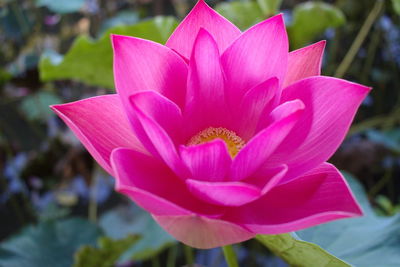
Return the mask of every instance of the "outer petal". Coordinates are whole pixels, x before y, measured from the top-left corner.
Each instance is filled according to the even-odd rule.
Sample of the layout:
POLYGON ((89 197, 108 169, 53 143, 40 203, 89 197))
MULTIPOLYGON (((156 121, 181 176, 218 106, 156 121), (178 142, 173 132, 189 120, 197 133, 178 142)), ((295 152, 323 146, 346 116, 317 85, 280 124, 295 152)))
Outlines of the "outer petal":
POLYGON ((276 95, 278 91, 278 86, 279 81, 275 77, 259 84, 251 89, 245 94, 241 103, 238 109, 232 108, 235 113, 234 117, 235 119, 233 128, 237 134, 245 140, 249 140, 254 134, 256 130, 259 123, 261 117, 266 114, 269 114, 274 106, 273 100, 276 95))
POLYGON ((221 212, 218 207, 206 204, 193 197, 184 184, 177 176, 160 161, 150 156, 128 149, 121 148, 113 151, 111 158, 113 168, 116 175, 116 190, 128 196, 140 206, 152 214, 163 215, 204 214, 211 216, 218 216, 221 212))
POLYGON ((90 153, 103 168, 113 176, 113 172, 110 163, 110 156, 113 149, 120 147, 125 147, 134 149, 145 153, 145 150, 131 130, 118 95, 109 95, 99 96, 61 105, 55 105, 51 107, 56 114, 66 123, 79 139, 90 153))
POLYGON ((133 94, 139 91, 148 90, 153 90, 158 92, 175 102, 178 106, 183 107, 186 89, 187 69, 187 65, 181 57, 166 47, 154 42, 137 38, 125 36, 112 35, 112 40, 114 52, 114 71, 115 85, 118 93, 121 97, 124 105, 130 112, 128 98, 133 94))
POLYGON ((154 219, 170 234, 180 241, 192 247, 203 249, 208 249, 240 242, 253 238, 255 234, 236 224, 220 220, 192 215, 187 216, 153 216, 154 219))
POLYGON ((370 88, 343 80, 329 77, 318 76, 302 80, 290 86, 283 91, 282 98, 282 102, 298 99, 302 100, 306 107, 303 116, 290 133, 274 153, 267 161, 266 165, 272 167, 283 163, 289 165, 289 171, 286 180, 289 180, 317 166, 327 160, 336 150, 344 138, 359 106, 370 90, 370 88))
POLYGON ((253 201, 257 199, 261 196, 261 190, 256 187, 252 185, 241 182, 207 182, 188 179, 186 183, 190 191, 196 196, 200 199, 209 203, 217 205, 228 206, 240 206, 248 203, 253 201))
POLYGON ((217 45, 210 34, 205 29, 200 29, 195 42, 189 67, 188 87, 186 103, 186 107, 184 112, 186 129, 188 138, 207 127, 212 126, 226 126, 226 122, 230 116, 225 103, 224 84, 224 78, 220 63, 219 51, 217 45))
POLYGON ((295 82, 302 79, 313 76, 319 76, 320 74, 323 55, 326 43, 324 40, 308 46, 291 52, 289 53, 288 64, 288 70, 282 87, 286 87, 295 82))
POLYGON ((226 76, 227 84, 227 90, 229 90, 229 98, 230 102, 233 106, 239 104, 245 92, 258 84, 272 77, 277 77, 281 83, 287 70, 288 50, 288 41, 282 15, 277 15, 252 27, 245 32, 228 47, 222 55, 221 60, 226 76))
POLYGON ((283 106, 278 108, 277 112, 272 112, 276 114, 275 119, 268 127, 261 131, 247 143, 245 147, 240 151, 234 159, 233 162, 229 178, 233 181, 241 180, 249 176, 257 170, 274 151, 290 132, 299 119, 304 107, 303 103, 298 100, 297 101, 293 101, 283 106))
POLYGON ((252 231, 259 234, 277 234, 294 231, 313 226, 322 223, 341 218, 360 216, 362 212, 350 190, 345 180, 338 170, 331 164, 324 163, 310 172, 299 178, 283 185, 278 186, 273 189, 263 197, 256 201, 233 210, 229 211, 224 218, 233 222, 238 223, 243 225, 252 231))
POLYGON ((209 181, 215 182, 216 181, 223 181, 231 165, 232 160, 227 150, 225 142, 219 139, 217 139, 210 142, 198 145, 186 147, 187 146, 181 146, 180 151, 182 159, 191 172, 190 178, 198 180, 209 181))
POLYGON ((212 34, 218 45, 219 51, 224 51, 233 40, 241 33, 239 29, 223 17, 217 13, 206 4, 204 0, 199 0, 195 6, 188 15, 175 30, 167 42, 166 45, 188 59, 189 59, 196 36, 201 27, 205 29, 212 34))

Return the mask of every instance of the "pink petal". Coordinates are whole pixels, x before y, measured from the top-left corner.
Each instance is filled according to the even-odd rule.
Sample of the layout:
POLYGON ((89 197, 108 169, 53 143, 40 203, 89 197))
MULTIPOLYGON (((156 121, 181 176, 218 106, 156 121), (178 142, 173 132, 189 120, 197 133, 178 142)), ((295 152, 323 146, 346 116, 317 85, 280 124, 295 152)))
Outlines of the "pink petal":
MULTIPOLYGON (((175 144, 179 144, 182 142, 181 137, 183 120, 180 108, 173 102, 167 98, 154 91, 142 91, 135 94, 130 97, 131 104, 136 108, 143 112, 147 116, 159 124, 168 134, 174 142, 175 144)), ((144 143, 149 139, 145 140, 141 142, 144 143)), ((139 134, 138 136, 139 140, 140 138, 139 134)))
POLYGON ((277 15, 252 27, 245 32, 228 47, 222 55, 221 60, 226 76, 229 101, 233 107, 240 103, 242 98, 248 90, 260 83, 272 77, 276 77, 282 82, 287 69, 288 51, 288 40, 282 15, 277 15))
POLYGON ((208 182, 189 179, 185 181, 190 191, 197 197, 202 200, 212 204, 226 206, 240 206, 246 204, 255 200, 261 196, 261 191, 256 187, 252 185, 240 182, 208 182))
MULTIPOLYGON (((149 116, 143 111, 139 109, 137 105, 132 105, 134 113, 141 125, 145 134, 147 135, 149 142, 151 142, 157 153, 164 161, 176 174, 183 178, 188 177, 189 173, 186 167, 182 162, 179 156, 177 151, 176 146, 171 138, 163 127, 161 127, 159 123, 149 116)), ((143 136, 139 136, 140 139, 143 136)))
POLYGON ((268 80, 257 85, 251 89, 245 94, 241 103, 238 109, 234 109, 235 114, 234 116, 235 120, 235 124, 233 128, 238 135, 245 140, 249 140, 254 134, 261 117, 266 114, 269 114, 273 106, 273 101, 270 101, 275 97, 278 90, 278 81, 275 77, 268 80))
POLYGON ((263 197, 251 203, 229 211, 224 218, 230 221, 243 225, 252 231, 259 234, 279 234, 298 230, 337 219, 358 216, 362 215, 362 212, 350 190, 345 180, 338 170, 331 164, 324 163, 319 166, 308 173, 288 183, 276 187, 269 192, 263 197))
POLYGON ((301 116, 304 106, 302 102, 298 100, 291 102, 282 108, 278 107, 283 116, 276 116, 276 121, 272 122, 268 127, 261 131, 246 144, 244 148, 240 151, 234 159, 230 173, 230 180, 235 181, 241 180, 249 176, 257 170, 273 152, 290 132, 301 116))
POLYGON ((185 112, 185 126, 187 133, 187 137, 189 138, 204 129, 211 126, 218 127, 226 127, 226 123, 229 114, 225 105, 224 82, 223 74, 220 64, 220 59, 217 45, 211 35, 204 29, 201 28, 195 41, 190 63, 189 68, 188 87, 185 112))
POLYGON ((155 42, 127 36, 112 35, 112 40, 114 52, 114 69, 115 85, 118 93, 121 97, 124 105, 130 113, 128 98, 133 94, 139 91, 148 90, 152 90, 156 91, 170 99, 182 108, 185 99, 187 72, 187 65, 181 57, 166 47, 155 42))
POLYGON ((154 219, 169 233, 178 240, 192 247, 202 249, 208 249, 245 241, 253 238, 255 234, 236 224, 220 220, 214 219, 194 215, 182 216, 153 216, 154 219))
POLYGON ((223 181, 231 165, 232 161, 227 149, 225 142, 219 139, 217 139, 203 144, 186 147, 187 146, 181 146, 180 151, 181 157, 183 162, 184 162, 191 172, 190 178, 198 180, 209 181, 223 181))
POLYGON ((329 77, 317 76, 302 80, 286 88, 283 92, 281 101, 283 102, 295 99, 300 99, 305 105, 304 113, 302 117, 290 133, 274 153, 267 161, 266 165, 271 167, 279 165, 283 163, 289 165, 289 171, 286 180, 290 180, 303 173, 319 165, 328 159, 336 150, 344 138, 359 106, 370 90, 370 88, 343 80, 329 77))
POLYGON ((268 192, 280 182, 285 176, 288 170, 288 169, 287 165, 282 165, 275 168, 273 168, 263 169, 262 167, 258 170, 250 177, 243 180, 243 182, 254 185, 261 189, 262 196, 268 192))
POLYGON ((186 187, 183 181, 178 177, 160 161, 150 156, 128 149, 121 148, 113 151, 111 156, 112 166, 116 175, 116 190, 126 195, 144 209, 153 214, 160 215, 178 215, 198 213, 199 214, 207 214, 210 216, 218 216, 221 212, 219 207, 207 204, 192 196, 186 187))
POLYGON ((319 76, 320 74, 323 55, 326 43, 326 41, 321 41, 316 43, 300 49, 293 51, 289 53, 288 64, 288 70, 284 80, 283 86, 284 88, 292 84, 297 81, 308 77, 315 76, 319 76))
POLYGON ((113 149, 120 147, 125 147, 146 153, 144 149, 131 130, 118 95, 105 95, 86 99, 75 102, 59 105, 50 106, 53 110, 70 128, 98 163, 109 173, 113 175, 110 163, 110 156, 113 149))
POLYGON ((210 32, 216 41, 220 51, 224 51, 233 40, 241 33, 239 29, 223 17, 217 13, 206 4, 204 0, 199 0, 195 6, 187 16, 176 29, 170 37, 166 44, 166 45, 186 58, 190 57, 195 39, 200 28, 203 28, 210 32))

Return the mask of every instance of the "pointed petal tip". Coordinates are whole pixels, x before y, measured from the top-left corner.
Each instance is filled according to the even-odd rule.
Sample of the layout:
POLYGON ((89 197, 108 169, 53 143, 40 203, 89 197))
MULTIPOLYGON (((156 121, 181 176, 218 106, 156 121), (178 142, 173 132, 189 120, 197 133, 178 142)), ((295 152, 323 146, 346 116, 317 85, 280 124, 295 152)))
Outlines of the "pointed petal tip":
POLYGON ((49 105, 49 108, 54 112, 57 114, 58 114, 58 110, 59 106, 63 105, 61 104, 52 104, 54 105, 49 105))
MULTIPOLYGON (((265 20, 264 22, 275 22, 281 24, 285 27, 285 24, 284 17, 283 13, 279 13, 265 20)), ((261 23, 263 23, 262 21, 261 23)))
POLYGON ((280 14, 275 15, 264 20, 252 26, 248 29, 245 32, 249 31, 254 28, 261 27, 266 24, 276 24, 285 29, 286 30, 285 22, 284 20, 283 13, 278 13, 280 14))
POLYGON ((123 38, 126 37, 126 36, 114 34, 110 34, 110 38, 113 50, 115 50, 115 47, 118 41, 123 38))
POLYGON ((228 20, 215 11, 203 0, 199 0, 189 13, 178 26, 166 42, 166 46, 176 51, 181 55, 186 58, 190 57, 194 41, 200 28, 203 27, 207 29, 209 33, 213 36, 220 50, 223 51, 240 35, 241 31, 228 20))
MULTIPOLYGON (((193 48, 197 47, 199 42, 203 40, 201 39, 206 39, 207 41, 211 41, 217 49, 219 51, 218 46, 214 38, 209 31, 207 31, 204 27, 200 27, 200 28, 195 38, 193 46, 195 47, 193 48)), ((192 52, 192 57, 194 53, 196 49, 193 49, 192 52)))
POLYGON ((330 79, 347 83, 351 85, 361 93, 365 94, 366 96, 373 88, 370 86, 363 85, 356 82, 351 81, 340 78, 328 76, 326 76, 320 75, 322 76, 314 77, 309 77, 309 79, 317 78, 319 77, 327 79, 330 79))
POLYGON ((325 47, 326 47, 327 41, 325 40, 321 40, 317 42, 316 42, 304 47, 302 47, 296 50, 292 51, 294 53, 302 52, 308 50, 312 50, 316 49, 319 50, 324 51, 325 47))

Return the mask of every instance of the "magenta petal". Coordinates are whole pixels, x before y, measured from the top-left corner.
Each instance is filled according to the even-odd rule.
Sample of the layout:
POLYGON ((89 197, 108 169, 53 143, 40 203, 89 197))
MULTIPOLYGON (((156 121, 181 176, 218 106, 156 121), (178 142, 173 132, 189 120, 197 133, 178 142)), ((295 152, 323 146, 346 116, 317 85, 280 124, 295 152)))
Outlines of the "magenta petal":
POLYGON ((302 102, 298 100, 290 102, 286 105, 277 108, 279 112, 274 111, 271 113, 281 114, 281 116, 277 115, 275 116, 276 120, 272 122, 269 126, 261 131, 247 143, 243 149, 239 151, 239 152, 233 161, 229 179, 235 181, 241 180, 249 176, 257 170, 274 151, 290 132, 301 116, 304 106, 302 102))
POLYGON ((224 78, 220 63, 220 59, 217 45, 211 35, 205 29, 200 29, 193 48, 189 69, 188 85, 186 101, 186 107, 184 112, 185 120, 185 126, 187 133, 187 138, 210 126, 219 127, 227 127, 226 122, 229 116, 225 101, 224 86, 224 78))
POLYGON ((290 133, 274 153, 268 160, 267 165, 273 167, 283 163, 288 165, 289 169, 286 180, 290 180, 315 167, 327 160, 336 150, 344 138, 359 106, 370 90, 370 88, 343 80, 335 78, 320 76, 314 76, 300 81, 286 88, 282 94, 282 102, 300 99, 305 105, 304 113, 302 117, 290 133))
POLYGON ((156 91, 170 99, 182 108, 185 98, 187 74, 187 65, 181 57, 167 47, 151 41, 126 36, 112 35, 112 40, 114 52, 114 71, 115 85, 118 93, 121 97, 124 105, 130 113, 128 98, 133 94, 139 91, 148 90, 152 90, 156 91))
POLYGON ((287 87, 297 81, 308 77, 320 75, 322 60, 325 47, 327 41, 321 41, 316 43, 300 49, 293 51, 289 53, 288 66, 288 70, 284 80, 283 87, 287 87))
POLYGON ((208 249, 241 242, 251 239, 255 236, 255 234, 236 224, 230 222, 193 215, 182 216, 153 216, 154 219, 169 233, 178 240, 192 247, 202 249, 208 249))
POLYGON ((188 177, 189 173, 186 167, 181 160, 177 151, 176 146, 171 138, 168 134, 165 129, 163 129, 157 121, 150 117, 141 110, 135 105, 133 105, 133 109, 134 113, 141 125, 150 142, 152 143, 158 154, 173 171, 178 175, 183 178, 188 177))
POLYGON ((210 142, 198 145, 188 146, 181 146, 180 150, 182 161, 184 162, 191 172, 190 178, 198 180, 209 181, 223 181, 231 165, 232 161, 227 149, 225 142, 219 139, 217 139, 210 142))
POLYGON ((241 182, 207 182, 189 179, 186 182, 186 183, 190 191, 196 196, 200 199, 209 203, 217 205, 230 206, 240 206, 246 204, 255 200, 261 196, 261 191, 256 187, 252 185, 241 182))
POLYGON ((116 190, 126 195, 143 208, 152 214, 161 215, 178 215, 198 213, 199 214, 207 214, 211 216, 218 216, 221 212, 218 207, 206 204, 191 195, 183 181, 172 172, 167 166, 157 159, 130 149, 121 148, 113 151, 111 158, 113 170, 116 174, 116 190))
POLYGON ((238 135, 245 140, 250 139, 254 134, 261 118, 270 112, 273 107, 273 100, 276 95, 278 91, 278 85, 279 81, 275 77, 259 84, 251 89, 245 94, 241 103, 238 109, 234 109, 235 114, 234 116, 235 120, 233 128, 238 135))
POLYGON ((288 170, 288 169, 287 165, 282 165, 272 169, 265 169, 261 168, 254 174, 249 178, 244 180, 243 182, 249 183, 257 186, 262 189, 261 190, 262 195, 266 194, 268 192, 276 186, 285 176, 288 170))
MULTIPOLYGON (((183 121, 181 111, 179 107, 173 102, 167 98, 154 91, 143 91, 135 94, 130 97, 131 102, 134 107, 138 109, 160 125, 168 134, 174 142, 175 144, 179 144, 183 141, 181 139, 182 125, 183 121)), ((146 142, 149 139, 145 139, 142 143, 146 142)), ((139 140, 140 138, 139 134, 138 136, 139 140)))
POLYGON ((223 218, 245 226, 255 233, 262 234, 277 234, 300 230, 304 228, 342 218, 358 216, 362 215, 362 212, 350 190, 345 180, 338 170, 332 164, 324 163, 302 176, 286 184, 275 187, 263 197, 251 203, 230 211, 223 218))
POLYGON ((191 54, 193 45, 197 34, 201 27, 210 32, 216 41, 220 51, 224 51, 233 40, 241 33, 239 29, 223 17, 217 13, 206 4, 204 0, 200 0, 172 34, 166 44, 169 47, 188 59, 189 59, 191 54))
POLYGON ((120 147, 125 147, 134 149, 145 153, 145 150, 132 132, 118 95, 105 95, 86 99, 80 101, 59 105, 55 105, 51 107, 56 114, 66 123, 79 139, 85 147, 101 166, 108 172, 113 175, 110 163, 110 156, 113 149, 120 147))
POLYGON ((277 15, 252 27, 245 32, 228 47, 222 55, 221 60, 226 76, 227 86, 229 100, 232 106, 239 104, 246 91, 266 80, 276 76, 281 83, 287 70, 288 50, 288 40, 282 15, 277 15))

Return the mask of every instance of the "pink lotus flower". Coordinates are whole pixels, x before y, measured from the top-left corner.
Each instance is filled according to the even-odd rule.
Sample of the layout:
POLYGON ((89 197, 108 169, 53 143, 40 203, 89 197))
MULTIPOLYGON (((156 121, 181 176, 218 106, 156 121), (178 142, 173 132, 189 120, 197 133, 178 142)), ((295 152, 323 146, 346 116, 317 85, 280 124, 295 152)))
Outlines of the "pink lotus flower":
POLYGON ((362 215, 361 210, 339 171, 332 165, 326 162, 342 142, 360 104, 371 88, 335 78, 319 76, 325 41, 289 53, 287 36, 282 15, 275 16, 254 26, 243 33, 200 0, 171 36, 165 46, 147 40, 124 36, 112 36, 114 51, 114 71, 117 94, 100 96, 52 107, 73 131, 100 165, 116 178, 116 190, 126 195, 151 214, 164 229, 177 239, 193 247, 208 248, 244 241, 258 234, 278 234, 297 230, 336 219, 362 215))

